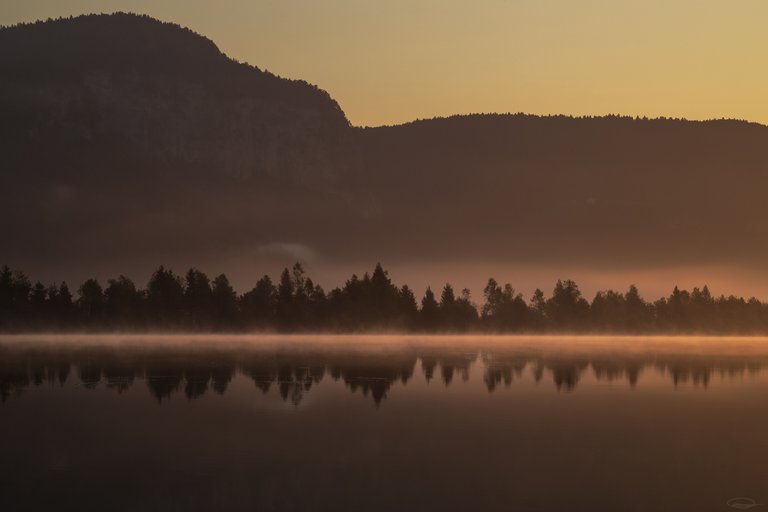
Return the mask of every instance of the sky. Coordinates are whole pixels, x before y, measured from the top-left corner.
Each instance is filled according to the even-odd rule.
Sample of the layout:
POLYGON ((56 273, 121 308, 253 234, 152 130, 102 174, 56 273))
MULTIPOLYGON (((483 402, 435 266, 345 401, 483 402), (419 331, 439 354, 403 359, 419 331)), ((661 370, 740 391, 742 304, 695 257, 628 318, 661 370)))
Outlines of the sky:
MULTIPOLYGON (((225 54, 288 78, 303 79, 328 91, 355 126, 404 123, 415 119, 475 112, 522 112, 540 114, 663 116, 694 119, 735 118, 768 123, 768 65, 767 1, 613 0, 407 0, 0 0, 0 25, 89 13, 136 12, 183 25, 213 40, 225 54)), ((471 287, 477 300, 488 276, 511 283, 528 297, 537 286, 549 291, 557 278, 575 278, 590 298, 597 290, 638 285, 649 300, 668 294, 674 284, 687 288, 708 284, 714 293, 735 293, 768 299, 768 277, 761 261, 747 268, 739 264, 733 253, 747 253, 754 244, 733 248, 722 243, 716 245, 728 264, 675 259, 665 266, 591 265, 560 261, 550 266, 487 261, 414 261, 407 250, 403 258, 383 261, 398 284, 408 283, 420 292, 428 285, 438 289, 448 280, 457 288, 471 287)), ((227 271, 242 292, 266 271, 275 277, 282 267, 300 258, 312 276, 327 288, 341 285, 350 274, 370 271, 376 259, 352 267, 324 254, 299 253, 277 255, 264 266, 242 261, 240 252, 207 260, 197 252, 172 264, 178 271, 195 264, 210 272, 227 271)), ((38 266, 25 260, 23 269, 44 280, 66 278, 79 282, 97 271, 86 261, 79 270, 61 258, 56 269, 44 253, 38 266)), ((151 268, 119 268, 144 283, 151 268)), ((759 201, 744 199, 753 218, 762 221, 759 201)), ((304 239, 276 239, 273 244, 301 247, 304 239)), ((98 275, 101 280, 114 276, 115 268, 98 275)), ((725 199, 734 191, 716 190, 725 199)), ((685 227, 688 218, 672 219, 685 227)), ((664 253, 660 243, 649 250, 664 253)), ((750 232, 744 239, 761 240, 750 232)))
POLYGON ((696 119, 735 118, 768 123, 768 105, 763 96, 768 87, 768 32, 768 2, 761 0, 537 0, 389 0, 0 0, 0 25, 80 14, 121 11, 143 13, 188 27, 212 39, 225 54, 288 78, 304 79, 323 88, 337 100, 353 125, 366 126, 401 123, 416 119, 476 112, 522 112, 540 114, 663 116, 696 119))

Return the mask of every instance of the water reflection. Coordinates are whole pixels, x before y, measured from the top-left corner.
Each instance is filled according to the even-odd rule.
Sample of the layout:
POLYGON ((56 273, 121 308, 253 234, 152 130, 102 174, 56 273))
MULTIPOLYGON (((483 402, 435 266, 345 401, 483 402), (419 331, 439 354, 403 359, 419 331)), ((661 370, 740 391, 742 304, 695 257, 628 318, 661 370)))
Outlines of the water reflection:
POLYGON ((233 378, 239 374, 247 376, 263 394, 275 388, 283 400, 298 406, 306 394, 326 378, 342 382, 349 391, 369 397, 377 405, 387 398, 391 387, 396 383, 406 384, 419 373, 428 382, 436 381, 449 388, 456 379, 468 381, 471 369, 480 372, 488 393, 511 385, 528 371, 536 383, 549 380, 559 392, 575 391, 585 374, 591 371, 597 382, 624 383, 633 388, 638 385, 645 370, 652 369, 665 376, 675 387, 688 382, 706 389, 715 375, 734 377, 759 373, 768 359, 768 350, 730 350, 727 344, 707 346, 669 343, 663 350, 632 350, 632 345, 593 346, 577 351, 562 349, 579 343, 558 340, 561 345, 539 344, 530 338, 522 342, 516 339, 485 345, 487 338, 441 344, 412 342, 366 350, 364 339, 358 346, 351 342, 341 346, 307 343, 279 345, 267 344, 165 343, 144 340, 140 343, 102 344, 92 338, 86 345, 69 339, 66 343, 39 343, 6 339, 0 341, 0 403, 22 395, 26 389, 45 384, 63 386, 73 374, 83 389, 92 390, 102 385, 121 394, 142 380, 159 404, 181 392, 190 401, 210 393, 224 394, 233 378))

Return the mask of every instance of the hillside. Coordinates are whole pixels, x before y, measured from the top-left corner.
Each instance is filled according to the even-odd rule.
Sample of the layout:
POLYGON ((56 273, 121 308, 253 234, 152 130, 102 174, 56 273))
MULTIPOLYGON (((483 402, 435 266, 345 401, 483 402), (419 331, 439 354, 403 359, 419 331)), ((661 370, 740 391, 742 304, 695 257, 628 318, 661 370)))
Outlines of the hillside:
POLYGON ((4 234, 0 261, 42 276, 107 277, 118 269, 145 275, 158 263, 180 266, 191 264, 236 268, 235 284, 244 289, 268 265, 287 264, 296 258, 314 261, 316 276, 335 265, 368 267, 380 259, 391 267, 509 263, 573 268, 679 267, 727 262, 759 270, 768 254, 768 220, 763 195, 768 186, 768 127, 734 120, 698 122, 667 119, 541 117, 521 114, 460 116, 378 128, 351 128, 338 104, 325 92, 302 81, 287 80, 226 57, 209 40, 186 29, 142 16, 120 14, 88 16, 0 28, 0 178, 9 185, 0 190, 0 229, 4 234))
POLYGON ((328 144, 334 133, 348 124, 339 107, 326 92, 305 82, 286 80, 224 56, 211 41, 177 25, 162 23, 145 16, 117 14, 86 16, 0 29, 0 70, 2 81, 3 135, 23 142, 61 137, 66 130, 69 143, 128 144, 146 154, 167 159, 178 158, 191 163, 207 163, 225 166, 230 170, 250 174, 269 169, 266 153, 290 152, 281 137, 290 132, 292 144, 309 145, 328 144), (208 146, 222 146, 231 151, 213 156, 205 153, 208 146))
POLYGON ((311 208, 311 202, 327 201, 338 177, 339 147, 350 127, 342 111, 326 92, 304 82, 284 79, 224 56, 210 40, 178 26, 133 14, 83 16, 0 29, 0 147, 3 157, 0 178, 12 186, 2 187, 0 229, 7 234, 3 258, 45 269, 60 262, 63 269, 121 260, 136 261, 136 252, 170 260, 194 250, 238 250, 229 238, 234 234, 258 244, 269 237, 268 229, 284 230, 286 225, 277 226, 271 216, 290 215, 297 207, 288 196, 311 208))
POLYGON ((768 255, 768 215, 764 208, 764 194, 768 184, 768 128, 758 124, 727 120, 701 122, 667 119, 637 119, 622 117, 573 118, 562 116, 545 117, 522 115, 476 115, 421 121, 399 126, 368 129, 359 134, 359 158, 371 157, 361 187, 378 192, 372 203, 382 213, 382 230, 389 226, 407 226, 408 234, 397 228, 403 243, 420 253, 431 252, 435 256, 462 253, 464 257, 495 258, 552 263, 565 261, 600 265, 716 263, 726 255, 733 261, 754 263, 768 255))

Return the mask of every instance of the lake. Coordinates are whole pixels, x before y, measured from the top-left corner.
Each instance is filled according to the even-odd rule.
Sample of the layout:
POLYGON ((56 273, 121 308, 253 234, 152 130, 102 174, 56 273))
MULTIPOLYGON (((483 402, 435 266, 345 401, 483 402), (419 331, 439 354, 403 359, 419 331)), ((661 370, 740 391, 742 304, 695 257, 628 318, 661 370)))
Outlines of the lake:
POLYGON ((768 338, 468 336, 85 336, 0 336, 0 510, 137 510, 530 511, 717 511, 768 507, 768 338))

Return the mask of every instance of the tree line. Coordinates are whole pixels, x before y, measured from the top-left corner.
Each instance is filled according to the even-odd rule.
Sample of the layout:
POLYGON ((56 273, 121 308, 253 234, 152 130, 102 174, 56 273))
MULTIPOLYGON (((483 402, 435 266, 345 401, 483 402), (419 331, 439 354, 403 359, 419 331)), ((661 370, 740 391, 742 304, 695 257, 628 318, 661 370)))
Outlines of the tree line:
POLYGON ((459 292, 447 283, 437 295, 429 286, 420 301, 408 285, 396 286, 380 264, 361 277, 354 275, 341 286, 327 292, 307 276, 301 264, 297 263, 290 269, 284 269, 276 283, 266 274, 247 292, 238 295, 224 273, 212 278, 194 267, 181 276, 162 265, 156 270, 143 290, 123 274, 107 281, 104 287, 97 279, 88 279, 74 291, 64 282, 45 285, 38 281, 33 285, 26 273, 4 266, 0 271, 0 332, 48 331, 175 331, 223 332, 254 331, 298 332, 318 331, 339 332, 370 331, 470 332, 678 333, 768 334, 768 304, 731 295, 714 297, 706 286, 688 291, 675 287, 671 294, 654 302, 645 301, 633 285, 624 293, 611 290, 598 292, 590 303, 573 280, 558 280, 548 297, 538 288, 527 301, 509 284, 501 284, 491 277, 483 291, 483 303, 477 306, 467 288, 459 292))

